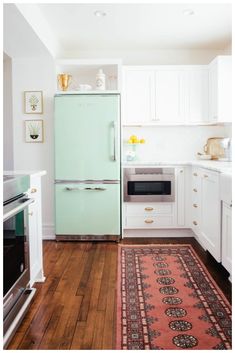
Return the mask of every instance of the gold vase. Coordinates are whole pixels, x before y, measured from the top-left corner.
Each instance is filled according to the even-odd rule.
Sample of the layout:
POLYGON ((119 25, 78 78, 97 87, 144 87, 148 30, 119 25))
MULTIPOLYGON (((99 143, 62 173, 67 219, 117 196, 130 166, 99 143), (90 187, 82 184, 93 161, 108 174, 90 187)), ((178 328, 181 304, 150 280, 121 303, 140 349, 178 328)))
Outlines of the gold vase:
POLYGON ((71 82, 72 76, 68 74, 59 74, 57 77, 60 89, 64 91, 66 91, 68 88, 71 82))

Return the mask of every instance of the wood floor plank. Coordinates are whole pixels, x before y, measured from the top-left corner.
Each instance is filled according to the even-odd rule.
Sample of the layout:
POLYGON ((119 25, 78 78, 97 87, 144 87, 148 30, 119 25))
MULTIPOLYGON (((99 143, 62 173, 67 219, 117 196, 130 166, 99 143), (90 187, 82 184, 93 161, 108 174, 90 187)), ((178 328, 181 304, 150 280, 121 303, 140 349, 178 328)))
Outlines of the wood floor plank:
MULTIPOLYGON (((104 267, 104 263, 106 247, 103 243, 103 245, 97 248, 95 255, 95 260, 93 264, 88 283, 88 287, 91 294, 90 295, 89 308, 87 305, 88 310, 86 316, 86 328, 82 342, 81 349, 92 349, 92 344, 95 330, 96 322, 95 320, 96 318, 98 302, 100 292, 102 277, 102 272, 104 267)), ((80 322, 80 315, 79 320, 80 322)))
POLYGON ((116 317, 116 290, 117 290, 116 286, 117 272, 117 248, 111 247, 110 248, 111 257, 110 268, 112 269, 109 273, 109 278, 107 294, 107 302, 105 314, 105 319, 103 339, 103 344, 102 342, 103 349, 114 349, 115 345, 115 339, 116 317))
POLYGON ((102 276, 102 280, 100 292, 97 309, 100 310, 105 310, 106 308, 107 302, 107 298, 106 294, 108 289, 109 277, 110 271, 111 271, 110 267, 111 261, 111 251, 110 253, 109 248, 107 245, 107 249, 106 251, 104 267, 102 276))
POLYGON ((68 299, 65 306, 64 306, 62 311, 55 329, 49 342, 45 343, 43 339, 39 347, 41 349, 55 349, 53 350, 62 349, 69 349, 71 345, 72 340, 76 326, 78 316, 82 300, 82 296, 75 296, 68 299))
POLYGON ((82 345, 86 329, 86 324, 88 324, 84 321, 78 321, 75 329, 74 334, 71 345, 70 349, 75 350, 81 350, 82 345))
POLYGON ((95 323, 94 332, 93 337, 92 344, 91 348, 95 350, 99 350, 103 349, 103 337, 104 331, 105 315, 105 311, 98 311, 96 312, 95 323))
POLYGON ((55 332, 60 319, 63 312, 64 306, 60 304, 54 308, 52 315, 50 319, 46 330, 40 343, 39 348, 40 349, 49 349, 51 342, 55 332))

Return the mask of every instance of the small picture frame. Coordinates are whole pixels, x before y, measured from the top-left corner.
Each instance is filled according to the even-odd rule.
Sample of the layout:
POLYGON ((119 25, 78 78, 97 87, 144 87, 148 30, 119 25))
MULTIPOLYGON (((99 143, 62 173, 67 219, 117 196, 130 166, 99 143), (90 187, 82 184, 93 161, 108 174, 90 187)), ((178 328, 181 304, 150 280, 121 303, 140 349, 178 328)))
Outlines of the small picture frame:
POLYGON ((24 91, 24 113, 27 114, 42 114, 43 112, 43 92, 41 91, 24 91))
POLYGON ((25 120, 25 142, 40 143, 42 143, 44 140, 43 121, 44 120, 25 120))

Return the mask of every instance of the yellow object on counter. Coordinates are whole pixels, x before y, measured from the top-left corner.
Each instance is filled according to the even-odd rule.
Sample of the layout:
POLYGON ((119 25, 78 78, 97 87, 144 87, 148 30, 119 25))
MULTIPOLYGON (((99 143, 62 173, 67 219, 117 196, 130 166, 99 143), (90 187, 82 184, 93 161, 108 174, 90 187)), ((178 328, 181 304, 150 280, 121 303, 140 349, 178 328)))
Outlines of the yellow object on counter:
POLYGON ((145 139, 137 139, 139 138, 135 135, 131 135, 127 142, 129 144, 139 144, 139 143, 143 144, 145 143, 145 139))

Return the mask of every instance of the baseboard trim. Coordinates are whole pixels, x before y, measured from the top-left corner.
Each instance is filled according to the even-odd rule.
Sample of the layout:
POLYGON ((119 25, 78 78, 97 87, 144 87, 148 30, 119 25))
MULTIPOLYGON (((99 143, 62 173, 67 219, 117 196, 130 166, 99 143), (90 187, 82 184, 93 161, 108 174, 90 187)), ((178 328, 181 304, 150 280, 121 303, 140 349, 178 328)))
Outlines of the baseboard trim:
POLYGON ((43 240, 54 240, 56 239, 55 235, 55 231, 54 224, 43 224, 43 233, 42 231, 43 235, 43 237, 42 235, 43 240))
POLYGON ((116 235, 57 235, 56 233, 56 241, 117 241, 117 243, 120 239, 120 236, 116 235))
POLYGON ((143 229, 124 229, 122 238, 148 238, 146 237, 153 238, 158 238, 163 237, 161 238, 173 237, 177 238, 178 237, 194 237, 195 235, 191 228, 182 228, 178 229, 176 228, 174 229, 143 229))

